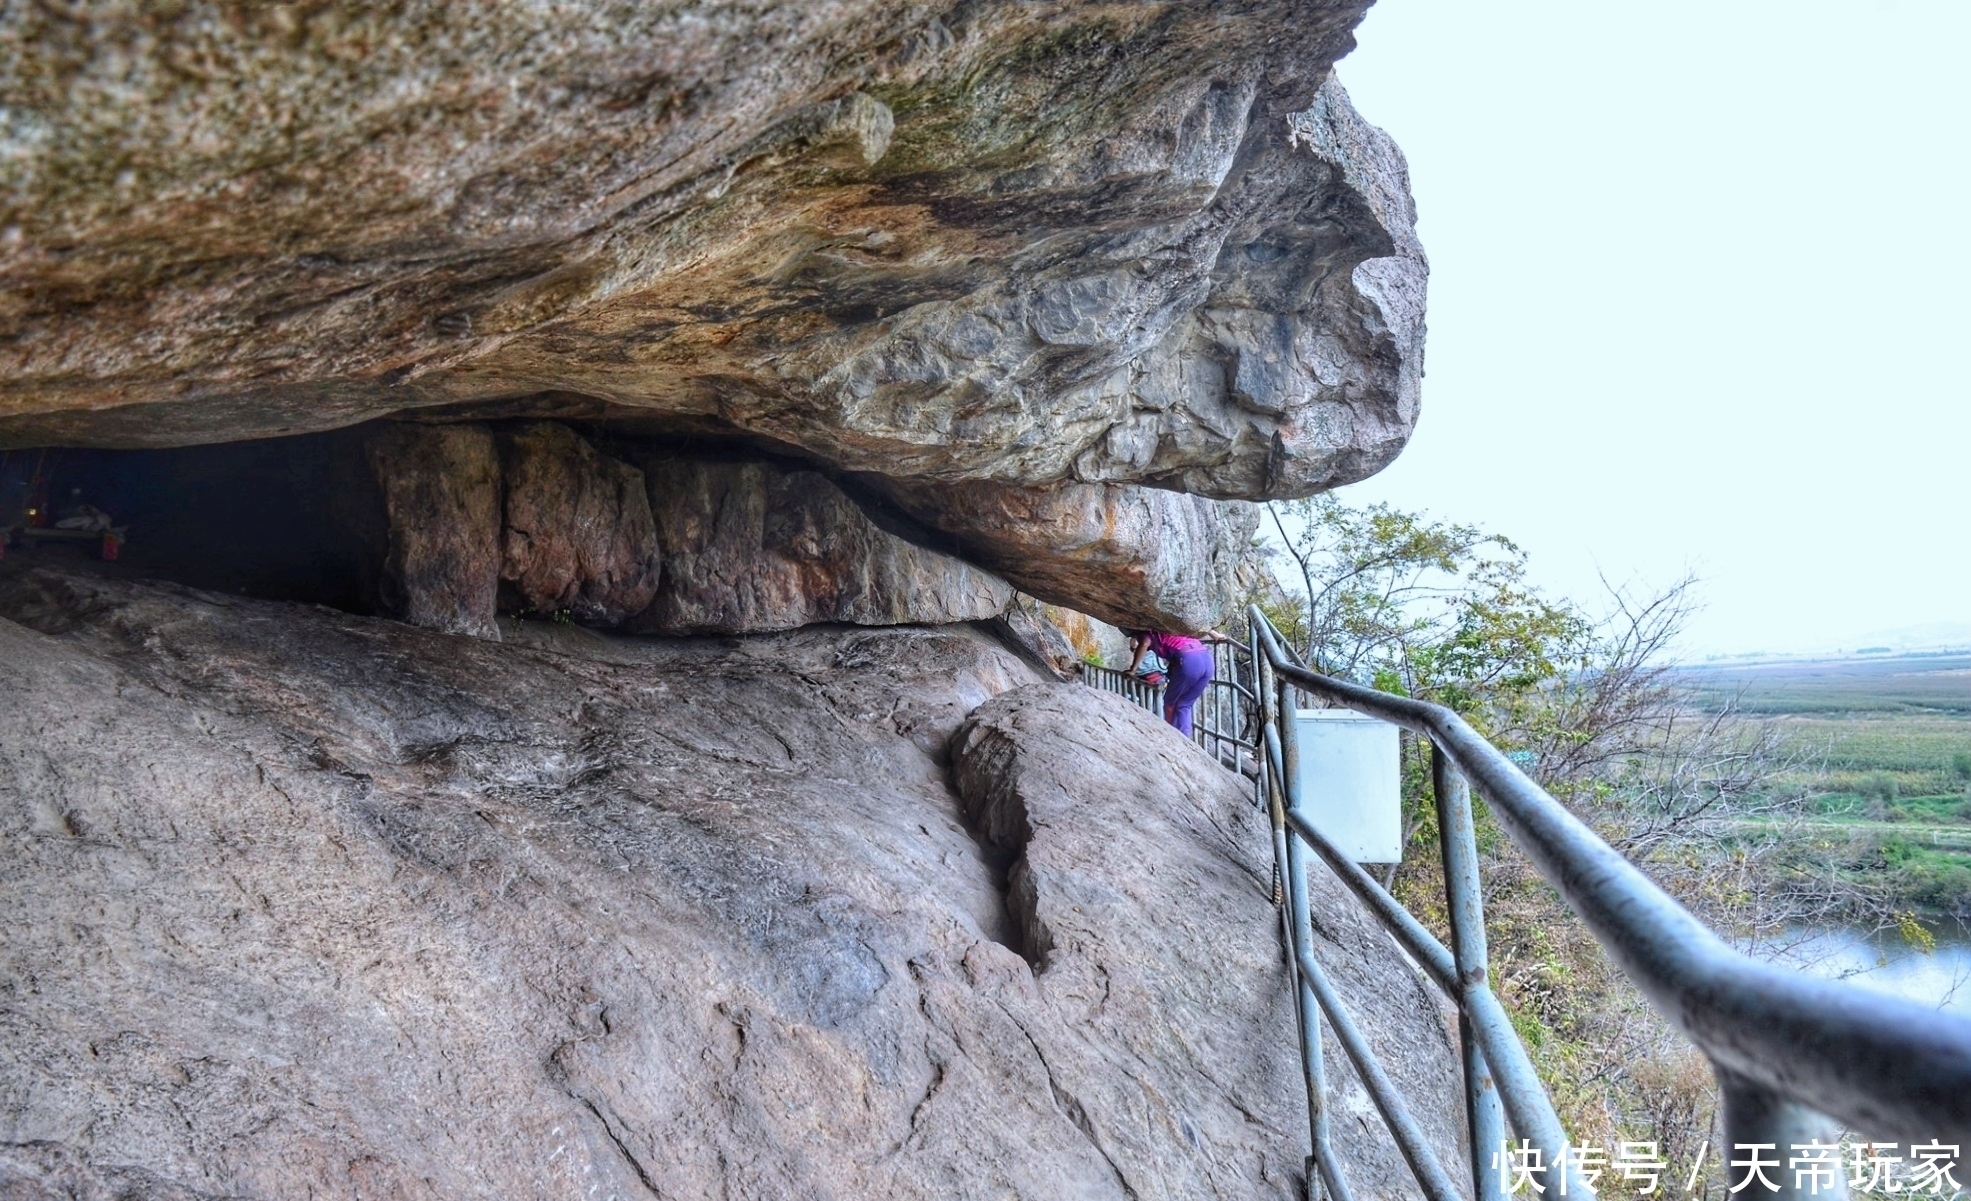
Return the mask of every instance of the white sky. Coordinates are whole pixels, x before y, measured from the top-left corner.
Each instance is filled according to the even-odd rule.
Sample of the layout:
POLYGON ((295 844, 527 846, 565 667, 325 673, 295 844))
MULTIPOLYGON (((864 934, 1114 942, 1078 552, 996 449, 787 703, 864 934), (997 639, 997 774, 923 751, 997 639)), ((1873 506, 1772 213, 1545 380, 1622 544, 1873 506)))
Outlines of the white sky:
POLYGON ((1971 3, 1964 0, 1672 0, 1644 5, 1558 0, 1381 0, 1338 72, 1364 116, 1393 133, 1408 157, 1432 274, 1423 419, 1408 451, 1382 475, 1342 492, 1480 525, 1520 541, 1547 590, 1584 601, 1598 600, 1597 568, 1615 580, 1659 585, 1695 569, 1706 605, 1685 642, 1689 654, 1854 647, 1870 631, 1971 619, 1971 394, 1965 375, 1971 313, 1971 3))

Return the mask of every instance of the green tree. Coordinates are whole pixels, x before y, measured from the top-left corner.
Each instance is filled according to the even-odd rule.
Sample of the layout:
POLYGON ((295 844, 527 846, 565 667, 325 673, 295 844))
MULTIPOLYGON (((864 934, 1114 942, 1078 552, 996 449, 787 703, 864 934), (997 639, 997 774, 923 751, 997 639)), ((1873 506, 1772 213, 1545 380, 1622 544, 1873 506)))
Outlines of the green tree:
MULTIPOLYGON (((1306 660, 1327 674, 1449 706, 1508 753, 1538 781, 1561 798, 1602 801, 1606 831, 1620 846, 1652 842, 1732 801, 1748 798, 1773 776, 1778 763, 1771 729, 1746 723, 1733 704, 1701 712, 1675 681, 1668 652, 1693 610, 1694 580, 1686 578, 1644 598, 1610 586, 1604 611, 1593 615, 1574 602, 1548 597, 1526 581, 1526 553, 1509 539, 1469 525, 1437 521, 1379 504, 1356 508, 1327 495, 1269 505, 1273 559, 1300 588, 1284 587, 1261 606, 1306 660)), ((1407 808, 1413 831, 1429 836, 1431 807, 1421 753, 1406 739, 1407 808)))
MULTIPOLYGON (((1527 581, 1525 553, 1506 537, 1377 505, 1356 508, 1324 496, 1269 505, 1271 561, 1283 585, 1256 598, 1293 647, 1315 668, 1380 689, 1441 703, 1456 711, 1552 792, 1716 924, 1730 925, 1764 902, 1757 848, 1724 850, 1712 819, 1757 804, 1783 766, 1772 729, 1744 721, 1732 706, 1702 711, 1678 687, 1667 653, 1692 610, 1692 580, 1640 599, 1613 587, 1600 614, 1546 595, 1527 581)), ((1486 876, 1487 921, 1498 987, 1575 1134, 1610 1141, 1646 1124, 1668 1143, 1692 1149, 1714 1133, 1707 1073, 1688 1047, 1653 1014, 1571 914, 1498 830, 1480 797, 1474 807, 1486 876)), ((1402 737, 1406 856, 1383 872, 1384 883, 1414 912, 1443 931, 1446 922, 1427 749, 1407 733, 1402 737)))
POLYGON ((1584 665, 1593 645, 1594 623, 1573 606, 1546 598, 1525 582, 1525 553, 1508 539, 1466 525, 1434 521, 1380 504, 1354 509, 1326 495, 1268 505, 1278 548, 1302 587, 1279 604, 1282 632, 1310 664, 1329 674, 1446 705, 1503 742, 1528 721, 1526 707, 1547 685, 1584 665))

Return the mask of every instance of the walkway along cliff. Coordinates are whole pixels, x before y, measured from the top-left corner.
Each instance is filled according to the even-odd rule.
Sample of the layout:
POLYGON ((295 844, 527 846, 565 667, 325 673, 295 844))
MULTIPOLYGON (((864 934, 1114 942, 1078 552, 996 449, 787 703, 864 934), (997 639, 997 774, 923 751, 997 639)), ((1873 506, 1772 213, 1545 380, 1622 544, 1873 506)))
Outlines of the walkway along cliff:
MULTIPOLYGON (((1417 416, 1425 274, 1401 157, 1333 78, 1363 3, 984 3, 219 5, 13 5, 0 16, 0 527, 34 526, 87 504, 122 531, 113 563, 40 540, 0 564, 0 1192, 10 1197, 1301 1197, 1307 1163, 1297 1052, 1276 1034, 1295 1002, 1274 930, 1268 835, 1249 786, 1122 701, 1056 681, 1116 623, 1192 629, 1223 620, 1259 498, 1303 495, 1373 473, 1399 451, 1417 416)), ((1330 884, 1317 889, 1331 969, 1381 1000, 1362 1021, 1411 1085, 1445 1161, 1464 1162, 1452 1024, 1414 970, 1330 884)), ((1408 1196, 1401 1160, 1343 1067, 1341 1145, 1374 1195, 1408 1196)))
MULTIPOLYGON (((1349 873, 1292 866, 1318 840, 1279 789, 1291 744, 1250 722, 1202 753, 1126 699, 1062 681, 1118 625, 1197 630, 1226 621, 1258 502, 1359 481, 1396 456, 1418 418, 1426 273, 1401 154, 1354 111, 1333 70, 1367 4, 1346 0, 869 0, 551 5, 413 0, 387 6, 81 0, 0 6, 0 534, 0 1159, 0 1198, 1301 1198, 1485 1194, 1488 1064, 1517 1138, 1556 1142, 1519 1083, 1471 945, 1421 941, 1349 873), (1346 1046, 1315 1079, 1319 1007, 1346 1046)), ((1930 1114, 1941 1137, 1964 1132, 1971 1039, 1859 1003, 1741 976, 1460 730, 1398 705, 1383 714, 1439 741, 1636 975, 1718 1063, 1733 1130, 1817 1137, 1817 1108, 1858 1124, 1930 1114), (1775 1037, 1808 1055, 1799 1068, 1774 1063, 1775 1037), (1646 910, 1680 937, 1638 934, 1646 910)), ((1378 707, 1255 643, 1249 698, 1291 711, 1293 688, 1378 707)))
MULTIPOLYGON (((1282 941, 1296 970, 1295 1032, 1301 1049, 1309 1124, 1310 1194, 1348 1201, 1354 1167, 1334 1138, 1324 1046, 1338 1044, 1403 1155, 1420 1196, 1451 1201, 1465 1191, 1354 1014, 1369 997, 1338 987, 1317 951, 1313 881, 1333 873, 1458 1010, 1472 1197, 1505 1198, 1526 1191, 1593 1197, 1599 1187, 1651 1196, 1671 1169, 1655 1139, 1601 1146, 1572 1140, 1557 1115, 1547 1084, 1539 1077, 1513 1019, 1492 989, 1472 783, 1500 824, 1636 987, 1708 1060, 1720 1093, 1722 1187, 1731 1195, 1814 1197, 1847 1193, 1953 1195, 1961 1150, 1971 1139, 1971 1023, 1907 1000, 1773 966, 1734 951, 1451 709, 1310 671, 1255 604, 1246 647, 1223 645, 1197 744, 1227 761, 1254 761, 1255 802, 1270 810, 1282 941), (1410 732, 1428 752, 1449 946, 1366 870, 1319 820, 1336 800, 1308 795, 1332 789, 1301 743, 1342 710, 1410 732), (1326 869, 1309 873, 1310 850, 1326 869)), ((1117 672, 1091 668, 1085 680, 1155 712, 1155 691, 1117 672)), ((1709 1189, 1708 1138, 1689 1166, 1685 1192, 1709 1189)))

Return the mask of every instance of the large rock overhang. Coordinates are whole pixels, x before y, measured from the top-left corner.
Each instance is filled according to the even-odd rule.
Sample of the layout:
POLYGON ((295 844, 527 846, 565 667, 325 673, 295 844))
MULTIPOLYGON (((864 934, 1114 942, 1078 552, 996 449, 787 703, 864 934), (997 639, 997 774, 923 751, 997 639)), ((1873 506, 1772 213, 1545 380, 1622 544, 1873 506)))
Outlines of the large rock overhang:
MULTIPOLYGON (((295 6, 176 5, 147 12, 110 4, 17 9, 0 29, 5 195, 0 234, 0 446, 165 447, 323 430, 390 415, 534 415, 547 395, 584 397, 600 416, 751 438, 876 484, 964 543, 966 515, 1051 489, 1114 510, 1144 486, 1222 500, 1301 496, 1370 475, 1397 454, 1416 421, 1425 271, 1400 153, 1355 113, 1331 72, 1366 4, 1265 2, 911 4, 888 0, 774 7, 716 1, 591 13, 505 4, 409 3, 386 18, 295 6)), ((1001 570, 1022 556, 978 537, 1001 570)))

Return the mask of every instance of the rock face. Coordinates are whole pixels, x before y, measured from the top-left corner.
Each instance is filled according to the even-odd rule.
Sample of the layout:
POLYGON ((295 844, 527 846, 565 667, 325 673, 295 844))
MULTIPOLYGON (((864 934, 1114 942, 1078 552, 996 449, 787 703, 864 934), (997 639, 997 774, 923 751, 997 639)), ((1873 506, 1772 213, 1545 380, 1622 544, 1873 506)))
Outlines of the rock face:
MULTIPOLYGON (((588 8, 419 0, 360 14, 338 7, 198 3, 14 5, 0 20, 0 445, 168 446, 325 429, 394 414, 542 417, 578 401, 594 415, 765 441, 832 469, 892 479, 958 525, 978 490, 1071 490, 1061 515, 1012 548, 979 531, 986 566, 1034 594, 1128 621, 1192 627, 1208 616, 1166 584, 1117 604, 1115 581, 1085 597, 1052 590, 1089 572, 1080 528, 1163 502, 1133 498, 1142 485, 1227 500, 1304 495, 1373 473, 1399 450, 1416 420, 1425 272, 1400 154, 1354 112, 1331 70, 1367 0, 1169 0, 1121 6, 1054 0, 859 0, 765 7, 736 0, 588 8)), ((1128 572, 1153 560, 1183 520, 1152 539, 1109 534, 1128 572)))
POLYGON ((652 510, 657 514, 666 567, 656 602, 634 623, 637 630, 672 633, 774 631, 822 621, 863 625, 938 624, 991 619, 1006 609, 1014 593, 1007 583, 963 561, 920 547, 880 528, 834 484, 817 472, 787 469, 766 462, 657 458, 644 460, 652 510))
MULTIPOLYGON (((1247 782, 1220 770, 1148 712, 1095 688, 1030 684, 996 697, 969 715, 952 742, 953 779, 969 818, 988 846, 1011 857, 1007 901, 1042 995, 1082 1007, 1074 1019, 1102 1039, 1130 1048, 1131 1077, 1114 1078, 1093 1055, 1056 1072, 1087 1071, 1075 1093, 1102 1115, 1149 1112, 1162 1122, 1104 1122, 1098 1136, 1116 1160, 1138 1167, 1128 1181, 1166 1180, 1172 1196, 1270 1196, 1277 1189, 1274 1134, 1254 1129, 1252 1115, 1306 1114, 1300 1080, 1239 1072, 1291 1040, 1291 1016, 1277 1004, 1286 982, 1276 923, 1261 900, 1272 884, 1268 834, 1247 782), (1188 1014, 1253 1013, 1249 1028, 1193 1029, 1188 1014), (1200 1103, 1190 1071, 1215 1077, 1240 1104, 1200 1103)), ((1317 953, 1453 1179, 1470 1179, 1455 1055, 1435 998, 1329 873, 1317 865, 1309 877, 1317 953)), ((1334 1147, 1355 1196, 1414 1197, 1417 1190, 1353 1070, 1329 1034, 1327 1063, 1334 1147)))
POLYGON ((1042 603, 1036 606, 1036 617, 1057 629, 1068 644, 1077 660, 1113 667, 1125 667, 1131 652, 1131 644, 1119 629, 1079 611, 1042 603))
POLYGON ((656 596, 661 565, 655 527, 641 471, 598 453, 589 444, 562 425, 540 421, 499 437, 504 477, 504 525, 499 579, 511 585, 524 605, 540 612, 567 611, 583 621, 614 626, 643 611, 656 596))
POLYGON ((166 444, 334 425, 411 406, 560 388, 642 409, 710 416, 795 444, 847 469, 1029 483, 1154 481, 1223 496, 1302 493, 1357 477, 1393 455, 1414 417, 1421 273, 1400 157, 1354 114, 1328 73, 1366 4, 1275 0, 1233 10, 1202 0, 1114 8, 1025 0, 963 5, 872 0, 761 11, 733 0, 594 13, 422 0, 371 17, 304 9, 14 10, 0 35, 9 105, 5 280, 10 436, 166 444))
MULTIPOLYGON (((0 447, 63 447, 160 530, 197 463, 246 465, 199 510, 214 517, 150 569, 210 580, 268 477, 306 479, 258 522, 297 598, 364 607, 381 563, 383 603, 412 624, 117 579, 113 566, 61 574, 0 565, 0 1059, 0 1198, 160 1197, 1289 1198, 1303 1195, 1304 1113, 1261 825, 1234 779, 1147 715, 1085 688, 1036 681, 1086 649, 1053 633, 1047 603, 1113 623, 1195 631, 1222 620, 1258 499, 1304 495, 1370 474, 1398 451, 1416 420, 1425 273, 1400 154, 1356 115, 1331 71, 1369 0, 858 0, 579 5, 433 0, 374 5, 74 2, 0 7, 0 447), (588 625, 759 636, 639 639, 495 616, 498 607, 567 613, 588 625), (159 450, 304 433, 263 454, 159 450)), ((1415 977, 1329 883, 1318 892, 1324 953, 1449 1159, 1458 1157, 1454 1053, 1415 977)), ((1410 1195, 1386 1139, 1342 1121, 1358 1197, 1410 1195)), ((1361 1088, 1337 1066, 1338 1104, 1360 1118, 1361 1088)))
POLYGON ((1047 610, 1051 608, 1023 594, 1016 594, 1012 602, 999 618, 998 627, 1013 646, 1020 648, 1058 680, 1074 679, 1079 673, 1081 658, 1063 627, 1048 616, 1047 610))
MULTIPOLYGON (((566 626, 507 623, 505 645, 449 638, 389 621, 6 565, 0 584, 0 897, 11 926, 0 946, 0 1196, 269 1197, 1200 1198, 1298 1197, 1305 1129, 1285 972, 1272 930, 1266 834, 1244 787, 1148 716, 1078 685, 1035 686, 1019 661, 967 629, 817 629, 739 640, 621 640, 566 626), (1018 858, 1012 916, 998 865, 1018 858)), ((1411 971, 1326 889, 1319 892, 1322 951, 1400 1080, 1423 1083, 1423 1118, 1455 1163, 1456 1069, 1449 1041, 1411 971)), ((1360 1097, 1335 1073, 1358 1196, 1411 1195, 1382 1138, 1351 1119, 1360 1097)))
POLYGON ((1036 597, 1084 612, 1118 626, 1202 632, 1222 622, 1236 593, 1235 572, 1258 525, 1258 509, 1248 504, 1220 503, 1160 489, 1090 485, 1035 489, 976 484, 947 488, 892 484, 889 489, 906 509, 954 537, 967 554, 1036 597))
POLYGON ((478 425, 423 426, 390 423, 374 432, 365 442, 369 460, 382 496, 389 532, 388 553, 382 580, 383 603, 410 623, 437 630, 497 639, 496 602, 501 560, 502 485, 499 459, 490 430, 478 425))
POLYGON ((535 421, 495 432, 479 424, 429 425, 384 422, 368 440, 369 457, 382 492, 390 533, 385 608, 415 625, 499 639, 494 610, 564 615, 585 624, 673 634, 766 632, 831 622, 866 625, 943 624, 994 619, 1008 608, 1014 589, 984 570, 886 531, 825 475, 752 458, 688 458, 626 443, 647 471, 603 454, 563 424, 535 421))
POLYGON ((1130 644, 1121 631, 1083 613, 1042 602, 1018 592, 993 628, 1061 680, 1079 679, 1085 665, 1123 666, 1130 655, 1130 644))

